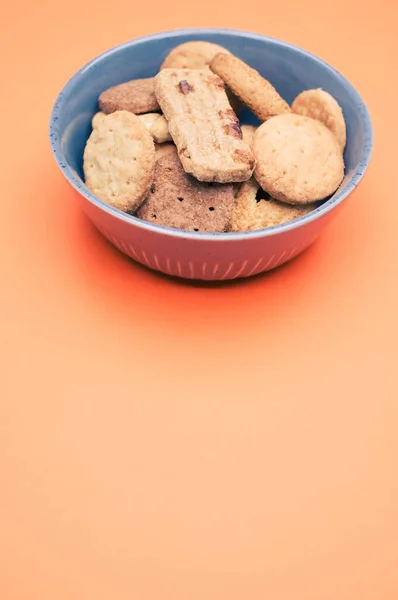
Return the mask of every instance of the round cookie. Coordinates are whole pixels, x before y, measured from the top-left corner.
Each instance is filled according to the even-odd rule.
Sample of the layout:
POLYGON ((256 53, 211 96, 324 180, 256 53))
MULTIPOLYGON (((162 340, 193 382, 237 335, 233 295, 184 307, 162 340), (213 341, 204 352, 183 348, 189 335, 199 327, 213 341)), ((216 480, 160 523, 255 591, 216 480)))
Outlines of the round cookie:
POLYGON ((336 137, 343 152, 346 144, 346 125, 342 110, 335 98, 325 91, 319 88, 304 91, 297 96, 293 102, 291 108, 292 112, 300 115, 310 117, 319 121, 325 125, 336 137))
POLYGON ((259 72, 254 69, 238 58, 230 54, 222 53, 218 53, 213 59, 210 64, 211 70, 221 78, 232 91, 262 122, 273 116, 290 112, 290 107, 277 92, 270 82, 261 76, 259 72))
POLYGON ((179 45, 172 49, 162 64, 160 70, 167 68, 175 68, 202 69, 208 66, 214 57, 220 52, 230 54, 228 50, 221 46, 216 44, 204 41, 191 41, 179 45))
POLYGON ((339 186, 344 176, 344 163, 340 147, 335 136, 321 123, 313 119, 293 114, 285 114, 274 117, 262 124, 257 130, 254 136, 253 150, 256 160, 256 166, 254 175, 261 187, 275 199, 292 204, 306 204, 322 200, 332 194, 339 186))
POLYGON ((94 128, 85 146, 83 161, 83 168, 87 187, 100 198, 111 205, 125 212, 131 212, 137 209, 146 198, 153 180, 155 157, 154 143, 150 134, 145 126, 136 115, 126 111, 117 111, 94 122, 94 128))
POLYGON ((248 181, 243 183, 236 197, 234 206, 230 222, 229 231, 234 232, 257 230, 281 224, 295 219, 308 213, 314 209, 316 205, 293 206, 285 203, 280 202, 272 198, 265 192, 260 187, 255 179, 253 177, 248 181))

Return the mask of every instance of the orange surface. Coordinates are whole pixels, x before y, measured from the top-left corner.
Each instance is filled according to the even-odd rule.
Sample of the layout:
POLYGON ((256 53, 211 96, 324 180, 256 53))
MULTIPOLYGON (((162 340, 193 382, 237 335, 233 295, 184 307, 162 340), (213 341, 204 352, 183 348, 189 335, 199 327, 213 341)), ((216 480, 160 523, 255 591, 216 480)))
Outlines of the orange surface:
POLYGON ((398 596, 398 363, 398 206, 394 178, 397 174, 397 3, 381 0, 369 6, 359 0, 335 0, 329 7, 316 0, 259 3, 251 6, 230 0, 228 10, 213 0, 203 0, 196 12, 192 2, 71 1, 12 1, 3 6, 1 25, 1 124, 0 315, 0 600, 396 600, 398 596), (132 263, 107 244, 86 220, 51 157, 47 136, 49 113, 59 88, 78 67, 105 49, 136 36, 170 28, 210 25, 236 27, 265 33, 302 45, 335 65, 355 84, 367 103, 374 121, 376 146, 370 170, 355 196, 319 241, 298 260, 270 275, 223 287, 185 285, 154 274, 132 263))

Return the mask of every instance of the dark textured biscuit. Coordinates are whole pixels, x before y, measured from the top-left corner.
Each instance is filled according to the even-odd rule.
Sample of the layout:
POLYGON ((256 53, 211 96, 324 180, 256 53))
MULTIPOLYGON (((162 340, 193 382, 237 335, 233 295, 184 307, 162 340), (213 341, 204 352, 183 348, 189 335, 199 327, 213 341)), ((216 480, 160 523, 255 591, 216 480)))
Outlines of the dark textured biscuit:
POLYGON ((134 80, 114 86, 102 92, 99 98, 99 107, 104 113, 109 114, 121 110, 125 110, 137 114, 156 112, 160 112, 160 108, 155 95, 154 88, 154 78, 146 78, 134 80))
POLYGON ((234 198, 231 184, 201 183, 185 172, 176 152, 161 157, 156 163, 154 179, 149 196, 144 204, 139 209, 137 216, 153 223, 180 229, 207 232, 221 232, 226 231, 230 220, 234 203, 234 198))

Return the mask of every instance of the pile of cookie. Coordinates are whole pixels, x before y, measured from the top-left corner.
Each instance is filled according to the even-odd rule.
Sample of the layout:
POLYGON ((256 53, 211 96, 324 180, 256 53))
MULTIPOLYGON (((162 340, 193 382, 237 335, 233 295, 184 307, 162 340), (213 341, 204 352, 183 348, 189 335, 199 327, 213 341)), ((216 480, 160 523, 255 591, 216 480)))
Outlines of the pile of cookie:
POLYGON ((221 46, 203 41, 186 42, 173 49, 165 59, 156 77, 130 81, 105 90, 99 97, 99 111, 93 117, 91 134, 85 146, 83 167, 86 185, 96 195, 116 208, 150 222, 183 230, 217 232, 255 230, 287 222, 313 210, 318 202, 334 193, 344 177, 343 153, 346 142, 346 127, 341 107, 331 95, 320 89, 302 91, 290 107, 270 83, 255 70, 221 46), (262 123, 259 127, 240 124, 238 115, 245 104, 262 123))

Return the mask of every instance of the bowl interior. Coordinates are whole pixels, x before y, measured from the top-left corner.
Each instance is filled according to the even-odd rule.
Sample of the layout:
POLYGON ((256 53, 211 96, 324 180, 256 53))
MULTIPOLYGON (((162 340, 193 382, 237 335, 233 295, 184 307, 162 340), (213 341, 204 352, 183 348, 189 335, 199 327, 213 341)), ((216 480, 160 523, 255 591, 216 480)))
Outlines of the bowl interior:
MULTIPOLYGON (((61 168, 66 170, 77 186, 87 194, 83 181, 82 160, 85 143, 91 131, 91 118, 97 110, 98 95, 106 88, 131 79, 154 76, 158 71, 160 65, 170 50, 178 44, 195 39, 207 40, 224 46, 260 72, 273 84, 284 99, 289 103, 304 89, 321 87, 333 95, 342 107, 347 126, 347 145, 345 151, 345 177, 339 189, 334 196, 339 195, 351 181, 354 173, 359 180, 367 165, 372 144, 372 135, 370 121, 366 108, 357 92, 345 78, 329 65, 305 51, 278 40, 254 34, 224 30, 196 30, 164 33, 136 40, 117 47, 97 57, 76 73, 67 84, 59 96, 53 110, 50 132, 51 141, 61 168)), ((242 122, 255 124, 258 120, 246 109, 241 116, 242 122)))

